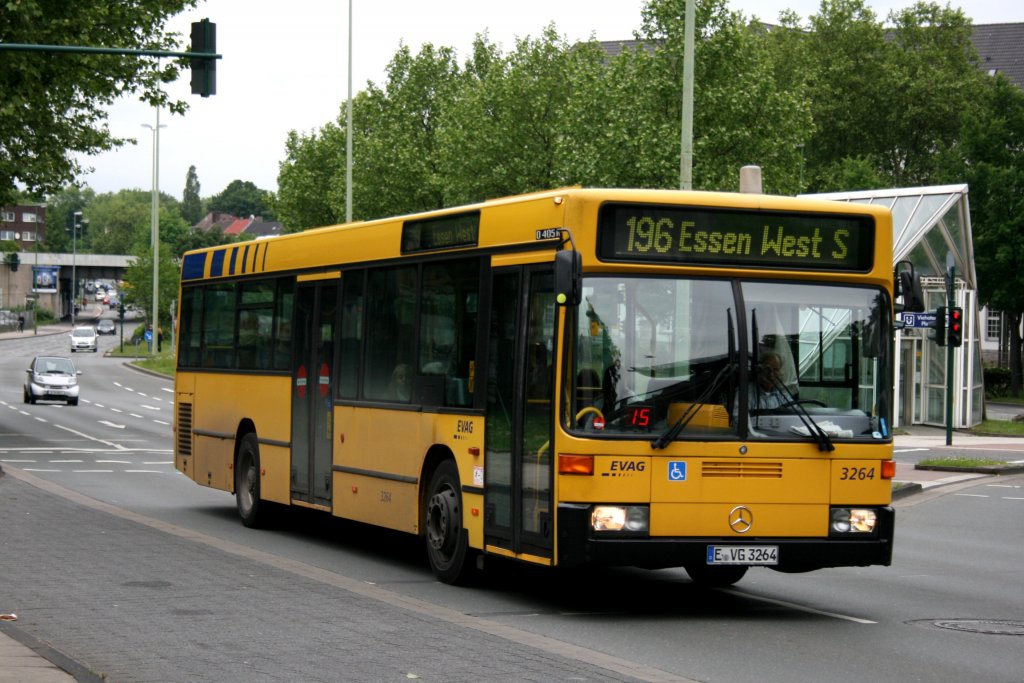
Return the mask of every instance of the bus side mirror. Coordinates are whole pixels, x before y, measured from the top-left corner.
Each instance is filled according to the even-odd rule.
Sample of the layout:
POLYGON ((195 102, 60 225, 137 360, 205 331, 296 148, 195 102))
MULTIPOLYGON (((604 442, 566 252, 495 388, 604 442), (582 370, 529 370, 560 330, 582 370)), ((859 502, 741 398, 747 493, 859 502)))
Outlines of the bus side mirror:
POLYGON ((920 281, 911 267, 911 270, 899 270, 896 274, 896 284, 897 296, 902 296, 903 304, 900 310, 908 312, 921 312, 925 310, 924 299, 920 281))
POLYGON ((582 261, 580 253, 575 250, 562 250, 555 253, 555 290, 556 300, 559 305, 570 306, 578 306, 581 300, 582 261))

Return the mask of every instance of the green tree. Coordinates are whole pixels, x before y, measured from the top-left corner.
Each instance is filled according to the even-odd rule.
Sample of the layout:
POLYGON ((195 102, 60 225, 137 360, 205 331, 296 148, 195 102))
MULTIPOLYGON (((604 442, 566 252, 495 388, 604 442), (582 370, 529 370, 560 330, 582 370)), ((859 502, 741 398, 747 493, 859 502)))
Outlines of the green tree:
MULTIPOLYGON (((122 190, 116 193, 107 193, 96 196, 84 212, 89 221, 88 229, 81 235, 78 247, 79 251, 108 254, 130 254, 151 244, 152 220, 152 195, 150 191, 136 190, 122 190)), ((180 215, 179 205, 176 199, 161 192, 159 200, 160 240, 171 244, 181 240, 188 227, 180 215)))
POLYGON ((887 28, 861 0, 824 0, 818 13, 810 18, 810 30, 805 33, 809 92, 815 130, 806 147, 809 184, 813 191, 862 189, 868 187, 932 184, 941 170, 942 152, 958 145, 965 115, 972 110, 979 96, 980 80, 976 55, 970 40, 972 26, 962 11, 922 2, 890 15, 891 28, 887 28))
POLYGON ((440 208, 445 205, 444 182, 440 168, 439 131, 447 111, 458 93, 459 71, 452 48, 424 44, 415 58, 406 46, 401 46, 388 64, 386 84, 380 88, 370 83, 353 123, 357 127, 353 140, 358 178, 353 187, 354 200, 353 213, 364 219, 440 208))
MULTIPOLYGON (((151 248, 141 248, 134 252, 135 258, 126 270, 123 280, 125 284, 122 291, 125 303, 133 305, 145 312, 148 321, 152 318, 153 252, 151 248)), ((170 308, 171 302, 177 298, 179 281, 179 266, 168 245, 162 243, 159 250, 158 295, 160 303, 158 309, 159 320, 158 325, 169 331, 171 317, 170 308)))
MULTIPOLYGON (((18 182, 30 191, 56 192, 82 172, 75 154, 95 154, 124 145, 128 140, 114 136, 106 125, 108 106, 123 95, 137 95, 143 100, 181 113, 187 108, 184 102, 170 101, 160 84, 175 81, 183 64, 176 60, 134 56, 0 51, 0 93, 4 93, 0 113, 0 206, 9 203, 18 182)), ((197 4, 195 0, 139 0, 94 4, 29 1, 4 3, 0 18, 0 43, 52 44, 162 50, 182 50, 182 36, 164 30, 168 19, 197 4)))
POLYGON ((196 170, 196 166, 192 165, 188 169, 183 192, 181 207, 181 217, 190 225, 194 225, 200 222, 203 217, 202 202, 200 196, 200 184, 196 170))
POLYGON ((238 217, 259 216, 269 220, 274 220, 274 215, 270 208, 269 202, 270 198, 267 192, 259 188, 250 181, 234 180, 219 194, 210 198, 209 211, 227 213, 238 217))
MULTIPOLYGON (((345 214, 345 132, 343 123, 339 125, 329 122, 319 130, 306 134, 290 131, 286 142, 285 159, 281 164, 278 179, 278 192, 273 201, 273 207, 279 219, 289 231, 294 231, 341 222, 345 214)), ((355 112, 361 112, 358 96, 353 105, 355 112)), ((357 113, 353 120, 361 120, 357 113)))
MULTIPOLYGON (((733 190, 738 187, 738 168, 753 162, 764 166, 767 191, 790 193, 798 188, 801 169, 801 149, 812 126, 804 82, 786 73, 781 52, 760 24, 748 22, 742 15, 728 10, 724 0, 712 0, 696 4, 695 49, 693 186, 697 189, 733 190)), ((609 64, 604 78, 586 101, 593 108, 581 116, 588 126, 574 131, 580 156, 597 160, 598 178, 582 176, 584 183, 670 188, 679 186, 685 0, 650 0, 643 9, 639 49, 628 50, 609 64)))
POLYGON ((1024 92, 1000 75, 986 87, 979 107, 968 120, 961 159, 954 166, 963 170, 970 187, 975 262, 978 275, 979 297, 984 304, 1003 312, 1010 334, 1011 390, 1018 395, 1024 387, 1022 364, 1021 320, 1024 315, 1024 92))

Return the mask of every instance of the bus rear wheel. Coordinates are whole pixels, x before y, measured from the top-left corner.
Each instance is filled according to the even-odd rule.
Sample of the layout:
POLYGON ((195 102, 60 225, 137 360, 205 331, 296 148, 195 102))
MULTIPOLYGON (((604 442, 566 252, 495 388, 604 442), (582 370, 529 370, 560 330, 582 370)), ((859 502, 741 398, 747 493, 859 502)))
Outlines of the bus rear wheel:
POLYGON ((746 573, 749 567, 736 565, 722 566, 694 565, 684 567, 695 584, 710 587, 728 587, 738 582, 746 573))
POLYGON ((461 584, 469 581, 474 569, 468 546, 468 535, 463 526, 461 496, 461 490, 457 468, 453 460, 446 460, 434 471, 425 497, 423 514, 428 560, 434 574, 441 581, 450 584, 461 584))
POLYGON ((267 510, 269 504, 260 500, 260 461, 258 440, 254 433, 250 432, 244 435, 239 445, 239 450, 235 470, 235 488, 236 504, 239 515, 244 525, 251 528, 258 528, 265 525, 269 514, 267 510))

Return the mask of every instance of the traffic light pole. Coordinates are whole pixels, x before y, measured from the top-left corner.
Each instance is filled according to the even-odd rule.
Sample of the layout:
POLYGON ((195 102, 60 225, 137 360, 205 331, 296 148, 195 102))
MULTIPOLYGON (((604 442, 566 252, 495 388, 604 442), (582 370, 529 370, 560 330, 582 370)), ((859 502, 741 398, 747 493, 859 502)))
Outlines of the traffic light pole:
MULTIPOLYGON (((954 385, 954 357, 955 349, 951 344, 947 344, 946 351, 946 446, 952 446, 952 437, 954 385)), ((950 266, 947 275, 947 310, 951 312, 956 303, 954 297, 955 266, 950 266)))

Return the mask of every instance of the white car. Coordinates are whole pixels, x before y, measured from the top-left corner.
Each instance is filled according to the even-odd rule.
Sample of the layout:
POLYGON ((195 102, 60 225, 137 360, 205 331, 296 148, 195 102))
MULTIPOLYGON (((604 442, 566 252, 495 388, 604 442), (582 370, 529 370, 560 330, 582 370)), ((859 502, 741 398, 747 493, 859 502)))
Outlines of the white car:
POLYGON ((97 351, 97 337, 95 328, 88 326, 75 327, 70 336, 71 341, 70 348, 71 352, 76 352, 82 350, 97 351))
POLYGON ((34 358, 27 370, 27 376, 24 387, 24 403, 33 404, 38 400, 59 400, 64 401, 69 405, 77 405, 79 400, 79 391, 78 376, 82 373, 76 369, 70 358, 51 356, 39 356, 34 358))

